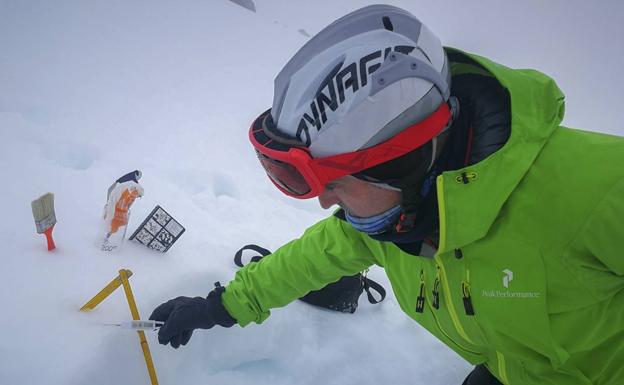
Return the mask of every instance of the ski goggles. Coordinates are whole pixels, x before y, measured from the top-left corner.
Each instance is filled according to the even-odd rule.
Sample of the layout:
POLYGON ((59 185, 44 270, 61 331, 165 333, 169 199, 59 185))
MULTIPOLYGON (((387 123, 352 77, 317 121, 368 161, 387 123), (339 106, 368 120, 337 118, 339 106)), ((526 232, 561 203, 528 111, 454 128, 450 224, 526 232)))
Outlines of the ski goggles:
POLYGON ((410 126, 386 141, 368 148, 352 152, 325 157, 314 158, 306 147, 285 144, 275 139, 275 135, 267 135, 267 121, 270 117, 270 109, 261 114, 253 123, 250 128, 249 137, 261 164, 273 184, 283 193, 294 198, 305 199, 316 197, 322 193, 329 182, 364 170, 399 157, 420 147, 438 135, 445 129, 451 118, 451 112, 447 103, 442 103, 436 111, 420 122, 410 126))

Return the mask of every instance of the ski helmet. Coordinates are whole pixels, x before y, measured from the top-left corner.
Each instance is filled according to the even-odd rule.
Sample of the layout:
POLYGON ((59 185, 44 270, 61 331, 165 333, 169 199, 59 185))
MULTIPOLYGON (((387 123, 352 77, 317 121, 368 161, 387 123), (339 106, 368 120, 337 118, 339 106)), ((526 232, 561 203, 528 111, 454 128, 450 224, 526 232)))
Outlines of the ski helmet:
POLYGON ((452 118, 452 109, 449 105, 450 87, 450 72, 447 58, 439 39, 423 24, 409 12, 390 5, 372 5, 355 11, 335 21, 307 42, 282 69, 275 79, 273 105, 252 124, 249 135, 261 162, 274 184, 286 194, 300 198, 319 196, 327 182, 345 175, 365 176, 367 171, 404 157, 423 158, 422 153, 428 153, 431 160, 425 167, 430 167, 436 152, 429 144, 448 127, 452 118), (425 152, 417 150, 429 143, 425 152))

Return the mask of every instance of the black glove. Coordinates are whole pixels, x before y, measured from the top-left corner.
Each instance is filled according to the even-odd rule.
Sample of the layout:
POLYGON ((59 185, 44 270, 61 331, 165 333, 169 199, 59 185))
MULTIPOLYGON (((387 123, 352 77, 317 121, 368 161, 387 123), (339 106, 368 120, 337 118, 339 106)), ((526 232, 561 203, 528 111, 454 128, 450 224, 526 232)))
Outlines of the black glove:
POLYGON ((225 289, 217 282, 215 284, 216 288, 210 292, 207 298, 197 297, 192 298, 188 297, 179 297, 162 304, 155 309, 149 318, 151 320, 162 321, 166 323, 158 331, 158 337, 159 343, 165 345, 169 342, 172 347, 177 349, 181 345, 186 345, 192 336, 193 330, 198 328, 205 329, 209 329, 216 325, 230 327, 236 323, 236 320, 232 318, 222 304, 221 297, 225 289))

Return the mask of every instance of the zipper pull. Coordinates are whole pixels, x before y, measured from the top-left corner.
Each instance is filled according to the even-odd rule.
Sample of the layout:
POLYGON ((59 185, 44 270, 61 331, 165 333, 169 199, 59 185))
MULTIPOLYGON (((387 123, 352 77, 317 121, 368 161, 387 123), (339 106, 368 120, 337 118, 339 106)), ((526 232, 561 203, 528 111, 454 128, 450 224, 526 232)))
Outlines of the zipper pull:
POLYGON ((470 292, 470 288, 468 283, 466 282, 462 282, 462 294, 464 307, 465 309, 466 315, 470 316, 474 316, 474 311, 471 299, 470 292))
POLYGON ((438 265, 437 267, 437 271, 436 276, 433 287, 433 302, 432 304, 435 309, 439 309, 440 303, 439 287, 441 282, 440 279, 440 269, 438 265))
POLYGON ((418 313, 423 313, 424 309, 425 301, 425 283, 424 270, 421 270, 420 279, 420 290, 419 295, 417 298, 416 307, 415 311, 418 313))

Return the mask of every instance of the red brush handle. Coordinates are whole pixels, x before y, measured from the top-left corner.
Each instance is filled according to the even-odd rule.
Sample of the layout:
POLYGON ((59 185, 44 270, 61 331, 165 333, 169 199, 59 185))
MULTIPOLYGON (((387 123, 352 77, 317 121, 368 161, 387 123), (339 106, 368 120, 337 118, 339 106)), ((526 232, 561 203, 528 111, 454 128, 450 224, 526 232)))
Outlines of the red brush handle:
POLYGON ((45 237, 46 235, 48 251, 50 251, 56 248, 54 241, 52 237, 52 233, 54 226, 54 225, 44 231, 45 237))

